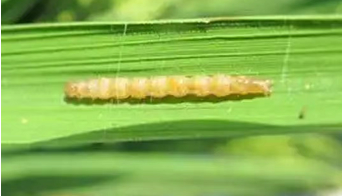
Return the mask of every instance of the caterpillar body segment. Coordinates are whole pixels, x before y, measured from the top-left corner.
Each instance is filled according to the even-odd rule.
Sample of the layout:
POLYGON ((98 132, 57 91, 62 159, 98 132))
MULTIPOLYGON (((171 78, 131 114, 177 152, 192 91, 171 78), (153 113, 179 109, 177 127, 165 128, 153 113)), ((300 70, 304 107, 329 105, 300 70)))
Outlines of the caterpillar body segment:
POLYGON ((200 97, 204 97, 210 95, 221 97, 227 96, 233 94, 237 95, 262 94, 266 96, 270 95, 272 83, 270 80, 264 80, 252 78, 244 76, 215 75, 213 76, 194 76, 190 77, 186 76, 158 76, 146 78, 126 78, 122 77, 114 78, 99 78, 76 82, 68 82, 65 86, 64 91, 66 97, 80 99, 88 98, 93 99, 112 99, 121 100, 129 98, 142 99, 149 97, 156 98, 162 98, 167 96, 182 97, 189 95, 194 95, 200 97))

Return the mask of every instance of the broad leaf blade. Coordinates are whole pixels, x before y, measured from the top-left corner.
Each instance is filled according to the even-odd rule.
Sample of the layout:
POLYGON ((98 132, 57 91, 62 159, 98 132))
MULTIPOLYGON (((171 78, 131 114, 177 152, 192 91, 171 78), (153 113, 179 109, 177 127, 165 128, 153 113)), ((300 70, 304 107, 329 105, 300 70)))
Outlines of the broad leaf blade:
POLYGON ((330 17, 292 18, 269 17, 265 18, 241 18, 187 21, 178 21, 143 23, 94 23, 12 26, 2 27, 2 143, 26 143, 56 139, 63 141, 85 140, 90 141, 107 141, 196 137, 215 137, 236 134, 275 133, 313 131, 339 131, 342 126, 342 79, 341 75, 342 71, 342 18, 330 17), (163 75, 206 75, 218 73, 253 76, 274 80, 274 85, 272 97, 238 101, 229 101, 217 103, 166 103, 153 104, 153 100, 134 104, 75 105, 66 103, 63 98, 63 87, 66 81, 108 76, 113 77, 118 76, 129 77, 163 75))

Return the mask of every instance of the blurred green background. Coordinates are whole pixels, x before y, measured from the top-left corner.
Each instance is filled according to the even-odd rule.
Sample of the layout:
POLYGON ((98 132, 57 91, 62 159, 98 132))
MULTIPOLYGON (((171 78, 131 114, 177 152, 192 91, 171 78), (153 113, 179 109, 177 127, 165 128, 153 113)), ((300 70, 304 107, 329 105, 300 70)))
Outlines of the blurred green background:
POLYGON ((228 16, 229 17, 237 16, 272 15, 320 15, 325 14, 330 15, 342 14, 342 5, 341 0, 246 0, 212 0, 208 1, 188 0, 57 0, 27 0, 23 1, 17 0, 2 0, 2 24, 25 23, 56 22, 87 21, 140 21, 162 19, 178 19, 228 16))
MULTIPOLYGON (((162 141, 140 141, 116 143, 102 143, 65 146, 42 146, 38 144, 31 146, 2 146, 2 194, 7 195, 57 195, 61 196, 84 195, 212 195, 335 195, 342 186, 342 136, 338 134, 298 134, 292 135, 234 137, 226 139, 197 139, 162 141), (170 176, 183 174, 189 178, 175 178, 170 176), (126 173, 135 173, 133 177, 126 173), (110 173, 108 179, 104 174, 110 173)), ((166 19, 182 19, 212 17, 224 17, 274 15, 342 15, 342 0, 212 0, 208 1, 194 0, 1 0, 2 25, 29 23, 90 21, 140 21, 166 19)))

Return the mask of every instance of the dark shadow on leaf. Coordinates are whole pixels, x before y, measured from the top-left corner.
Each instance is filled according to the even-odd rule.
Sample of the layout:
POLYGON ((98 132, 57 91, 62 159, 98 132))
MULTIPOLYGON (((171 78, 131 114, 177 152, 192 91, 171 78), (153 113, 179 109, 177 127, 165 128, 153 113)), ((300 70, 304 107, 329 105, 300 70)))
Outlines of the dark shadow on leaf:
POLYGON ((88 132, 42 142, 35 143, 39 145, 44 143, 51 144, 55 143, 59 144, 64 142, 69 143, 101 143, 114 142, 133 141, 156 140, 184 139, 189 138, 193 139, 206 138, 218 138, 256 135, 269 134, 267 135, 276 134, 281 134, 304 133, 315 132, 334 133, 342 130, 342 123, 325 125, 308 125, 286 126, 278 126, 263 124, 243 122, 219 120, 184 120, 182 121, 174 121, 151 123, 121 127, 116 127, 88 132))
POLYGON ((40 195, 44 192, 49 191, 55 191, 73 188, 76 187, 86 187, 103 183, 108 181, 119 180, 122 175, 117 175, 62 175, 58 176, 54 175, 44 175, 28 176, 15 179, 7 180, 2 180, 1 185, 1 191, 2 195, 10 196, 25 195, 32 195, 30 196, 40 195))
MULTIPOLYGON (((12 157, 33 154, 40 154, 44 155, 48 153, 50 154, 59 153, 68 153, 75 154, 87 152, 88 153, 99 153, 108 152, 112 153, 117 152, 139 152, 143 153, 152 152, 175 153, 190 154, 207 155, 211 154, 213 149, 220 145, 223 145, 227 143, 227 138, 202 138, 198 139, 186 138, 187 139, 169 140, 157 140, 149 141, 150 140, 141 141, 110 142, 105 143, 101 142, 88 143, 64 145, 59 145, 51 146, 47 145, 33 144, 29 145, 25 144, 20 145, 16 144, 11 145, 2 145, 2 148, 6 147, 1 153, 2 158, 6 159, 12 157)), ((235 139, 233 137, 229 139, 235 139)))
MULTIPOLYGON (((224 143, 229 139, 233 139, 237 137, 242 137, 258 135, 298 134, 309 133, 315 133, 334 134, 342 131, 342 123, 336 124, 312 125, 282 126, 278 126, 263 124, 222 120, 185 120, 181 121, 173 121, 141 124, 123 127, 115 127, 99 130, 94 130, 86 133, 76 134, 51 140, 38 142, 33 144, 13 144, 1 145, 3 149, 1 156, 5 158, 26 154, 35 153, 61 153, 65 152, 72 153, 98 151, 96 152, 111 151, 144 151, 155 151, 157 146, 158 151, 169 152, 177 152, 177 149, 173 146, 178 146, 183 143, 189 146, 189 143, 211 149, 212 146, 219 143, 224 143), (150 147, 146 146, 146 143, 150 143, 150 147), (175 144, 176 141, 181 143, 175 144)), ((198 147, 189 147, 185 151, 183 147, 178 152, 202 153, 206 153, 205 149, 198 147)), ((298 121, 303 121, 299 118, 298 121)))
POLYGON ((211 95, 204 97, 200 97, 193 95, 189 95, 184 97, 178 98, 180 97, 169 96, 162 98, 155 98, 149 97, 142 99, 129 98, 121 100, 109 99, 104 100, 102 99, 81 99, 65 97, 64 100, 67 103, 77 105, 92 105, 115 104, 122 104, 126 103, 134 105, 137 104, 166 104, 189 103, 201 103, 205 102, 210 103, 217 103, 227 101, 238 101, 264 97, 267 95, 263 94, 251 94, 243 95, 234 94, 223 97, 218 97, 211 95))

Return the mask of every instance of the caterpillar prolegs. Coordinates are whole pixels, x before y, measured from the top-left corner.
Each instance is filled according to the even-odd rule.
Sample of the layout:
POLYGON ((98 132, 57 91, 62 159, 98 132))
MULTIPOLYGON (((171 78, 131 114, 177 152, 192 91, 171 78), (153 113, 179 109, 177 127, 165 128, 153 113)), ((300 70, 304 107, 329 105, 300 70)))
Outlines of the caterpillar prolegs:
POLYGON ((270 80, 266 80, 251 78, 243 76, 215 75, 213 76, 158 76, 146 78, 126 78, 122 77, 114 78, 104 78, 92 79, 76 82, 70 82, 65 85, 65 95, 67 98, 86 99, 99 99, 103 100, 112 99, 121 100, 129 98, 138 99, 143 99, 148 97, 155 98, 162 98, 168 96, 172 96, 181 98, 189 95, 193 95, 197 97, 203 97, 211 95, 222 97, 234 94, 235 95, 244 95, 257 94, 267 96, 271 94, 271 86, 272 84, 270 80))

